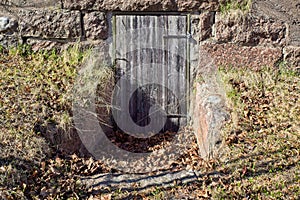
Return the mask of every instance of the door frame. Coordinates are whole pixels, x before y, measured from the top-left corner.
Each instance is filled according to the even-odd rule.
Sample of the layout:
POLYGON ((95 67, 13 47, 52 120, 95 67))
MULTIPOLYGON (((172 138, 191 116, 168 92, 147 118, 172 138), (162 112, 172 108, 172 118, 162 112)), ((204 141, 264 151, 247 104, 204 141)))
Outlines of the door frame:
POLYGON ((186 34, 187 39, 186 46, 186 51, 187 51, 185 60, 186 60, 185 66, 186 70, 185 79, 186 77, 186 99, 185 97, 186 105, 186 114, 172 115, 173 118, 186 118, 187 123, 185 125, 189 124, 190 118, 190 104, 191 98, 190 100, 191 94, 191 74, 190 67, 191 69, 190 54, 190 43, 188 40, 192 37, 191 28, 191 15, 193 14, 197 14, 199 13, 179 12, 153 12, 149 11, 145 12, 129 12, 117 11, 111 13, 110 22, 112 28, 111 31, 113 41, 112 42, 112 51, 111 49, 112 55, 112 62, 111 62, 115 70, 115 66, 117 62, 116 53, 116 46, 117 40, 116 35, 117 29, 116 24, 116 17, 119 16, 125 15, 132 16, 130 15, 147 16, 158 16, 167 15, 186 16, 186 34))

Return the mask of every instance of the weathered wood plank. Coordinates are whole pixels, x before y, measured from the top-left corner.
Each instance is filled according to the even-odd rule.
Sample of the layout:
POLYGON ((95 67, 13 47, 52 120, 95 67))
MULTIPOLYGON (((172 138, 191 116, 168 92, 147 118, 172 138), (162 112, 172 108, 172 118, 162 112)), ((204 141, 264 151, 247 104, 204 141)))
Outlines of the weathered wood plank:
MULTIPOLYGON (((129 105, 126 105, 127 102, 121 100, 121 110, 126 109, 130 109, 131 116, 134 122, 140 126, 145 126, 150 123, 149 119, 149 108, 155 103, 159 104, 167 114, 174 115, 182 115, 186 114, 186 104, 185 100, 186 90, 186 73, 187 39, 183 37, 164 37, 169 35, 176 36, 182 36, 186 35, 187 26, 186 25, 186 16, 177 16, 173 15, 161 16, 121 15, 116 17, 116 57, 125 61, 119 61, 119 74, 123 75, 127 73, 129 77, 131 85, 121 85, 120 97, 125 98, 135 85, 142 86, 137 89, 132 97, 129 105), (149 80, 153 81, 156 85, 145 85, 149 80)), ((177 118, 168 118, 169 123, 164 127, 169 130, 180 126, 181 120, 177 118)), ((152 120, 161 120, 155 118, 152 120)))

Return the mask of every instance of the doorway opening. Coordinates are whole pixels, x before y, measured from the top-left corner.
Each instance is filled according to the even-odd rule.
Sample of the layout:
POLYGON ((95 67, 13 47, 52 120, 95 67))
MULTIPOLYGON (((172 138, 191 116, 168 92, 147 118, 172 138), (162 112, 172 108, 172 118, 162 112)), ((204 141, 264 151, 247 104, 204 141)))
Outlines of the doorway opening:
POLYGON ((115 123, 114 124, 115 128, 134 134, 135 136, 144 138, 145 134, 149 136, 149 132, 153 131, 164 132, 168 131, 177 132, 179 129, 187 124, 187 119, 189 103, 190 71, 190 60, 189 39, 191 35, 190 20, 189 14, 168 13, 148 14, 114 14, 112 18, 113 33, 113 60, 115 68, 115 77, 118 88, 118 98, 114 99, 116 106, 113 110, 115 123), (159 122, 166 120, 163 125, 159 122))

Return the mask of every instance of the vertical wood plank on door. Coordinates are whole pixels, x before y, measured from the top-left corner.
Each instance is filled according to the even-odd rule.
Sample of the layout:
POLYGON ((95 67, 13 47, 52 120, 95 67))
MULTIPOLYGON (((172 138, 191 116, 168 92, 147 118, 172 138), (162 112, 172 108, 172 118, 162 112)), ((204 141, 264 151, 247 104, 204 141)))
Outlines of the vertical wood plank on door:
MULTIPOLYGON (((168 94, 167 97, 168 101, 167 106, 168 114, 174 115, 179 114, 185 114, 186 112, 185 98, 184 97, 186 93, 186 79, 185 81, 186 65, 185 61, 186 59, 186 48, 187 38, 183 37, 187 34, 186 32, 187 28, 186 27, 186 16, 167 16, 168 18, 166 25, 167 35, 165 36, 166 44, 168 51, 167 61, 168 69, 167 75, 168 79, 168 87, 172 89, 174 94, 168 94)), ((180 124, 180 118, 170 118, 171 124, 177 125, 180 124)))
MULTIPOLYGON (((120 85, 121 110, 130 109, 131 116, 138 125, 144 126, 150 123, 148 115, 150 106, 155 102, 160 105, 167 114, 178 115, 182 115, 186 114, 186 104, 185 100, 186 90, 186 63, 185 61, 187 52, 186 48, 187 39, 182 37, 164 37, 169 35, 178 36, 186 35, 186 16, 164 15, 117 15, 116 18, 116 49, 116 58, 122 60, 118 62, 118 70, 121 75, 127 74, 133 86, 124 85, 120 85), (135 84, 140 86, 132 97, 130 105, 126 105, 127 102, 121 100, 125 97, 135 84), (158 84, 155 85, 145 85, 148 79, 158 84)), ((172 130, 172 126, 176 127, 180 126, 181 121, 177 118, 168 118, 169 124, 164 128, 172 130)))

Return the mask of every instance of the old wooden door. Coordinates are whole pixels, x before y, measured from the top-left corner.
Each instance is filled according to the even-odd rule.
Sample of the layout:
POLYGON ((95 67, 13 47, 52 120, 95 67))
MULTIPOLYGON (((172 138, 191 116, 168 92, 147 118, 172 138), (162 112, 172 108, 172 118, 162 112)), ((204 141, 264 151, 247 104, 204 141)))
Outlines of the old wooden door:
MULTIPOLYGON (((139 127, 145 127, 152 122, 150 121, 161 120, 157 117, 150 118, 154 115, 163 110, 166 114, 167 120, 164 126, 160 131, 170 130, 175 131, 180 127, 186 124, 187 104, 189 61, 188 39, 189 33, 189 21, 187 15, 170 15, 115 15, 113 19, 114 29, 114 46, 117 81, 122 77, 126 77, 127 83, 119 83, 120 91, 119 89, 120 106, 119 111, 120 119, 128 123, 125 110, 129 110, 130 117, 139 127), (130 95, 129 102, 125 100, 127 94, 134 90, 130 95), (161 109, 150 109, 154 104, 161 109)), ((148 128, 143 131, 149 131, 148 128)))

